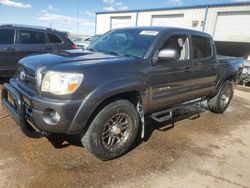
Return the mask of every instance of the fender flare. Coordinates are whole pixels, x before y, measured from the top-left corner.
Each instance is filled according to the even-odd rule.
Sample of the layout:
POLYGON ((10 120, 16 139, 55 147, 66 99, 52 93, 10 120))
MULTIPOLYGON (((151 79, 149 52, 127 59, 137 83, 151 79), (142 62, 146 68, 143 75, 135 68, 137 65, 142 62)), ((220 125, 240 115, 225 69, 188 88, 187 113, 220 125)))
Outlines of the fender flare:
POLYGON ((70 134, 77 134, 82 132, 86 130, 86 126, 88 126, 89 121, 92 117, 93 114, 99 105, 101 104, 107 99, 111 97, 116 95, 133 91, 138 91, 142 100, 143 100, 146 90, 146 83, 143 79, 135 78, 131 78, 127 79, 121 79, 112 81, 98 87, 94 90, 84 99, 79 108, 67 132, 70 134))
POLYGON ((112 81, 98 87, 89 94, 86 98, 87 99, 94 100, 103 101, 112 96, 123 93, 134 91, 137 91, 141 94, 139 95, 144 95, 144 94, 146 90, 146 83, 142 78, 134 77, 136 78, 121 79, 112 81))
POLYGON ((211 96, 215 96, 219 91, 221 88, 223 84, 227 79, 228 78, 233 77, 237 77, 237 73, 233 72, 227 72, 223 74, 222 74, 220 78, 218 80, 217 84, 214 89, 210 95, 211 96))

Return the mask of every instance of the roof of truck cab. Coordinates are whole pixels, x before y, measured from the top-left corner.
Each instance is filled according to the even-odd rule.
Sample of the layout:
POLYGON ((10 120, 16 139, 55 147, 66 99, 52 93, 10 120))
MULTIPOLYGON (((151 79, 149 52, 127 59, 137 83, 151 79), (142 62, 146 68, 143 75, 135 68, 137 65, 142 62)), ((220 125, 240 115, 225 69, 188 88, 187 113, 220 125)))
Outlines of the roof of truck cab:
POLYGON ((113 30, 117 30, 130 29, 139 30, 143 30, 154 31, 163 32, 178 31, 189 32, 192 36, 193 34, 205 36, 211 38, 212 38, 211 35, 210 35, 207 33, 195 30, 182 28, 174 27, 155 26, 140 26, 138 27, 128 27, 116 29, 113 30))

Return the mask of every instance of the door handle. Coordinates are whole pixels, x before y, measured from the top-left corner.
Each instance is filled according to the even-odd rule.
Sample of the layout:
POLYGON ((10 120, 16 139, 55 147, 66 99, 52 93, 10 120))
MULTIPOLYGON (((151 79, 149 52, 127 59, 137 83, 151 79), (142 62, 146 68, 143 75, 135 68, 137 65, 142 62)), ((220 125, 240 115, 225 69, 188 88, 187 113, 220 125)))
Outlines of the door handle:
POLYGON ((3 48, 3 51, 16 51, 16 49, 14 48, 3 48))
POLYGON ((186 72, 190 72, 191 71, 189 66, 188 66, 184 68, 186 72))

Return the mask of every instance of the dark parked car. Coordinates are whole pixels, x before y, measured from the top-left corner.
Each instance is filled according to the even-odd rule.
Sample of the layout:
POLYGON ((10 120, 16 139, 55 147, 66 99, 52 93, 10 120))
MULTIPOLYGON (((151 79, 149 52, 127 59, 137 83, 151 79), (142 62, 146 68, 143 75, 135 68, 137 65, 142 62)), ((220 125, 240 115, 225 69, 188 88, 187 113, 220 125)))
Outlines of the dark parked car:
POLYGON ((16 25, 0 25, 0 76, 9 76, 15 73, 16 66, 19 60, 24 57, 33 54, 38 54, 50 52, 57 50, 67 50, 75 48, 75 46, 70 40, 67 36, 65 32, 60 32, 53 29, 47 28, 26 26, 16 25))
POLYGON ((215 46, 213 40, 210 35, 201 32, 183 29, 158 27, 139 27, 113 30, 102 36, 92 43, 87 50, 60 51, 50 54, 28 57, 21 60, 18 65, 18 75, 10 80, 10 83, 5 83, 2 92, 2 102, 20 127, 24 134, 31 137, 39 137, 46 133, 55 133, 78 134, 85 148, 97 157, 103 160, 109 160, 118 157, 127 152, 140 130, 143 138, 145 126, 144 116, 151 117, 158 122, 162 122, 172 118, 174 110, 193 103, 206 100, 210 111, 217 113, 223 113, 227 108, 233 96, 234 85, 242 71, 241 65, 243 62, 243 58, 217 57, 215 46))

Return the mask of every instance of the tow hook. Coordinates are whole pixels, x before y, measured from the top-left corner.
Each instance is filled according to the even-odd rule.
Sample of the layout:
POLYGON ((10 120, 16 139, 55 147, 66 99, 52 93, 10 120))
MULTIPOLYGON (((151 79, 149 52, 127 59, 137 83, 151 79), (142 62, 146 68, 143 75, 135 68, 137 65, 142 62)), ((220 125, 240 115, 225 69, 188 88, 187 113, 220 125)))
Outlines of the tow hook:
POLYGON ((40 131, 40 132, 43 136, 47 137, 51 135, 52 134, 45 131, 40 131))

